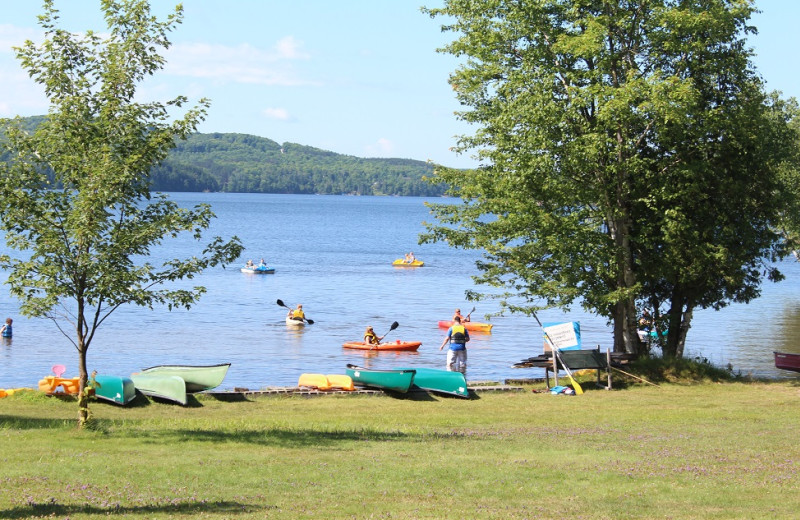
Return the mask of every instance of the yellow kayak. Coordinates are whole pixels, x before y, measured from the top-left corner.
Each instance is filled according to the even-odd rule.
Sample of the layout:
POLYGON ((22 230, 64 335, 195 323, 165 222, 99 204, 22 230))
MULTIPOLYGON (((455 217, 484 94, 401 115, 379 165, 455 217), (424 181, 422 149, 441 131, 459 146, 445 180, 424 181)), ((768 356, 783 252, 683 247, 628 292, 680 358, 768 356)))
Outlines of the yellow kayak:
POLYGON ((424 262, 419 260, 415 260, 412 262, 408 262, 403 259, 396 259, 392 264, 393 266, 398 267, 420 267, 424 265, 424 262))

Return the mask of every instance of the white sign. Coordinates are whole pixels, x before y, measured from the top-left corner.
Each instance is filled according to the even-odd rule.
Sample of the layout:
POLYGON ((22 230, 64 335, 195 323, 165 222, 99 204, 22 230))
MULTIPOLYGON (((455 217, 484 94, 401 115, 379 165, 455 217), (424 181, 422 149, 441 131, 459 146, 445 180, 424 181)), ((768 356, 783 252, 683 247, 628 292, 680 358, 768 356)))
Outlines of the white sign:
POLYGON ((553 343, 558 350, 572 350, 581 348, 580 330, 580 326, 579 322, 565 322, 561 323, 547 323, 543 324, 544 337, 545 341, 545 351, 551 350, 553 343))

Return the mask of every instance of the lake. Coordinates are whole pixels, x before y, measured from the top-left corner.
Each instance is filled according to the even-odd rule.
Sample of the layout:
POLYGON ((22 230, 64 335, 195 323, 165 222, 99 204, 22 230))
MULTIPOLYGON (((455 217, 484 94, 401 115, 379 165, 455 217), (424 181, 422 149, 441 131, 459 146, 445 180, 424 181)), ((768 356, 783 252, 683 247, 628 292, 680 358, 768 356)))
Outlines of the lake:
MULTIPOLYGON (((272 275, 251 275, 239 272, 239 264, 211 269, 190 282, 209 290, 191 311, 121 307, 100 328, 88 352, 89 371, 122 376, 157 364, 232 364, 221 389, 295 386, 301 373, 343 374, 348 363, 377 368, 408 366, 444 368, 445 352, 438 350, 446 332, 436 322, 450 318, 457 307, 465 314, 475 305, 474 322, 500 309, 496 302, 466 302, 464 292, 471 287, 478 252, 451 249, 444 244, 416 245, 423 221, 432 219, 422 198, 200 193, 171 193, 170 198, 187 207, 202 202, 211 204, 217 216, 208 235, 239 236, 246 248, 241 261, 263 259, 277 271, 272 275), (385 340, 422 341, 418 352, 365 352, 342 349, 343 342, 360 340, 367 324, 382 336, 396 320, 400 325, 385 340), (298 329, 285 326, 286 309, 277 305, 278 298, 290 306, 301 303, 314 324, 298 329), (390 263, 411 250, 426 264, 422 268, 396 268, 390 263)), ((788 258, 780 267, 788 278, 779 284, 765 283, 762 297, 748 305, 736 304, 719 311, 697 310, 687 341, 686 356, 706 358, 717 366, 731 365, 734 371, 757 376, 789 378, 797 375, 774 368, 772 350, 800 352, 800 263, 788 258)), ((49 319, 25 319, 3 285, 1 313, 14 319, 14 338, 0 346, 0 388, 33 387, 58 363, 67 366, 66 376, 77 376, 77 351, 49 319)), ((533 318, 514 315, 492 318, 492 333, 471 333, 467 379, 471 381, 543 376, 541 369, 515 369, 512 364, 542 352, 541 330, 533 318)), ((541 321, 579 321, 584 348, 600 345, 603 350, 611 346, 611 330, 606 321, 575 308, 567 312, 551 310, 539 312, 541 321)), ((152 255, 156 258, 183 258, 201 250, 200 245, 187 239, 168 241, 152 255)))

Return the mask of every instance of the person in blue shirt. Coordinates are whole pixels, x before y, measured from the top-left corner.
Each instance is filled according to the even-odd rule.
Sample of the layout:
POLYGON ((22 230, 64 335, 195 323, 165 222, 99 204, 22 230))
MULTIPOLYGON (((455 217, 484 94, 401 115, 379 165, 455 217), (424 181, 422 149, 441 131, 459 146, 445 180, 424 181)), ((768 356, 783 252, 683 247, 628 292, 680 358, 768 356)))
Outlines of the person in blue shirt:
POLYGON ((6 338, 12 338, 12 323, 13 321, 11 317, 7 318, 5 323, 0 330, 0 336, 6 338))
POLYGON ((447 335, 441 345, 439 350, 443 349, 445 345, 450 344, 447 355, 446 368, 449 371, 458 371, 466 374, 466 369, 467 359, 466 344, 470 339, 468 331, 463 325, 459 316, 454 316, 453 324, 448 330, 447 335))

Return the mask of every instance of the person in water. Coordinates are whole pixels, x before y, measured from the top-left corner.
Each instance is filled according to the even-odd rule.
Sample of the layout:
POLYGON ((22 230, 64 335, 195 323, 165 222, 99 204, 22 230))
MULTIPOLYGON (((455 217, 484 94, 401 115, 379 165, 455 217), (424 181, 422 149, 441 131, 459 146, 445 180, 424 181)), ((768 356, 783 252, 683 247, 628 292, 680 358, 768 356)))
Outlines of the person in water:
POLYGON ((378 345, 384 336, 379 337, 374 331, 372 326, 368 326, 364 334, 364 343, 374 345, 378 345))
POLYGON ((303 321, 305 318, 302 306, 302 304, 298 304, 295 309, 290 309, 287 315, 289 317, 296 320, 303 321))
POLYGON ((459 308, 457 308, 451 321, 455 321, 457 317, 458 318, 459 318, 462 323, 468 322, 470 321, 470 317, 469 315, 465 317, 461 315, 461 312, 459 308))
POLYGON ((13 334, 12 327, 13 320, 10 317, 6 319, 5 323, 0 330, 0 336, 6 338, 11 338, 13 334))
POLYGON ((461 319, 456 315, 453 325, 448 330, 447 335, 441 345, 439 350, 442 350, 446 344, 450 343, 449 349, 447 355, 446 367, 447 371, 458 371, 466 374, 466 369, 467 359, 466 344, 470 339, 468 331, 461 323, 461 319))

